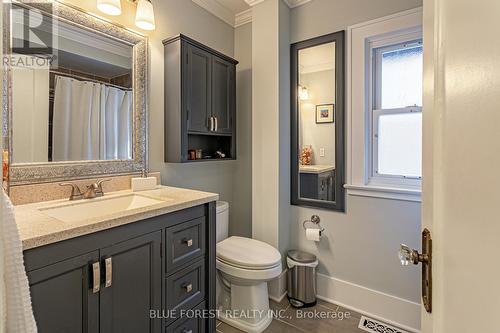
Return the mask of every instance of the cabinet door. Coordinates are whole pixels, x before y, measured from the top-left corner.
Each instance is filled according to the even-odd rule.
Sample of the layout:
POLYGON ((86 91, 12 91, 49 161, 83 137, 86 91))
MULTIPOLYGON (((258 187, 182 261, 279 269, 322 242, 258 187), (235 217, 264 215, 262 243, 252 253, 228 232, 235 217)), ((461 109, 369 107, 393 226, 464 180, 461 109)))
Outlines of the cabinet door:
MULTIPOLYGON (((29 281, 34 313, 39 333, 78 333, 82 332, 95 333, 99 332, 99 291, 93 292, 93 284, 92 263, 98 263, 99 257, 98 250, 50 265, 27 273, 29 281)), ((97 283, 100 284, 100 277, 97 273, 97 283)))
POLYGON ((233 120, 235 108, 235 69, 234 65, 224 60, 214 56, 212 63, 212 115, 216 120, 216 132, 221 133, 232 133, 233 129, 233 120))
POLYGON ((189 44, 186 44, 185 51, 185 76, 183 81, 185 93, 183 97, 187 115, 188 132, 192 132, 205 133, 210 131, 210 121, 212 100, 211 91, 211 78, 212 56, 208 53, 189 44))
POLYGON ((150 319, 150 310, 161 310, 161 286, 162 279, 161 256, 161 231, 158 231, 101 249, 101 265, 103 269, 104 282, 101 289, 100 306, 100 332, 113 333, 144 333, 161 332, 161 319, 150 319))

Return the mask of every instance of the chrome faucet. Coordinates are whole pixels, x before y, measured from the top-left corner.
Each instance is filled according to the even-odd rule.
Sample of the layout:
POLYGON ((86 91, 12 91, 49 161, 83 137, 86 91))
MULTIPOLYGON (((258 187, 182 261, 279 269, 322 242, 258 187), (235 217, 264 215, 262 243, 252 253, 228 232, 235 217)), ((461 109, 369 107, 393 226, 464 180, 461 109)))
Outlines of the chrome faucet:
POLYGON ((104 194, 102 187, 102 183, 106 181, 110 181, 112 179, 101 179, 96 182, 86 186, 86 190, 83 194, 80 189, 76 184, 72 183, 60 183, 59 186, 71 186, 72 188, 71 194, 68 200, 90 199, 103 196, 104 194))

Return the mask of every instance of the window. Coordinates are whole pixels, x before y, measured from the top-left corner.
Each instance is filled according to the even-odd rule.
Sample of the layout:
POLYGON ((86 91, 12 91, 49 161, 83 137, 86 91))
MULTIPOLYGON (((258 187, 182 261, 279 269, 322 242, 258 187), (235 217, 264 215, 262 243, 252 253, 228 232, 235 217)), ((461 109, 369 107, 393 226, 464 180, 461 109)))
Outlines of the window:
POLYGON ((400 187, 420 187, 422 171, 422 88, 423 66, 423 48, 421 39, 408 39, 401 41, 406 36, 401 36, 398 42, 394 43, 394 38, 389 41, 374 43, 371 49, 373 71, 371 88, 372 92, 372 101, 370 109, 371 129, 371 171, 369 182, 375 185, 390 185, 400 187))

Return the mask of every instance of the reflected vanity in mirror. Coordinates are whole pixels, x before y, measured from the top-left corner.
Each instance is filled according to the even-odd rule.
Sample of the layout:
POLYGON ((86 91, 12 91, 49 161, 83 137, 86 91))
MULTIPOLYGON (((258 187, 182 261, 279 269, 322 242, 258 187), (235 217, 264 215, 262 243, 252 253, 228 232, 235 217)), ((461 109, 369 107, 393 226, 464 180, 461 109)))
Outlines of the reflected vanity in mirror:
POLYGON ((10 185, 41 182, 135 172, 146 169, 146 140, 147 38, 121 27, 104 21, 70 6, 55 2, 50 3, 21 1, 13 4, 11 14, 4 22, 4 54, 9 54, 12 61, 5 66, 4 81, 9 88, 3 95, 4 115, 3 137, 9 159, 9 181, 10 185), (52 48, 50 53, 43 49, 48 45, 52 48), (38 22, 33 24, 27 29, 28 22, 38 22), (33 48, 40 48, 40 52, 34 52, 33 48), (30 29, 30 34, 23 33, 30 29))
POLYGON ((291 99, 292 114, 291 119, 291 168, 292 204, 296 205, 318 207, 343 211, 344 207, 344 77, 344 31, 331 34, 292 44, 291 49, 291 99))

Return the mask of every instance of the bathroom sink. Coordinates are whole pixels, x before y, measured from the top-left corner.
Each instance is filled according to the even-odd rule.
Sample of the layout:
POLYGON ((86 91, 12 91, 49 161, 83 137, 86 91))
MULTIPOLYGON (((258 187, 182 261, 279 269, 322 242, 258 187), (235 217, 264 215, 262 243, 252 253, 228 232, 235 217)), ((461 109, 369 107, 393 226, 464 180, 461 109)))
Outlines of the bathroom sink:
POLYGON ((110 197, 104 197, 96 199, 86 200, 61 204, 48 207, 40 208, 40 211, 49 216, 65 222, 73 222, 106 216, 125 211, 152 206, 163 203, 168 200, 160 200, 137 194, 131 193, 126 195, 110 197))

